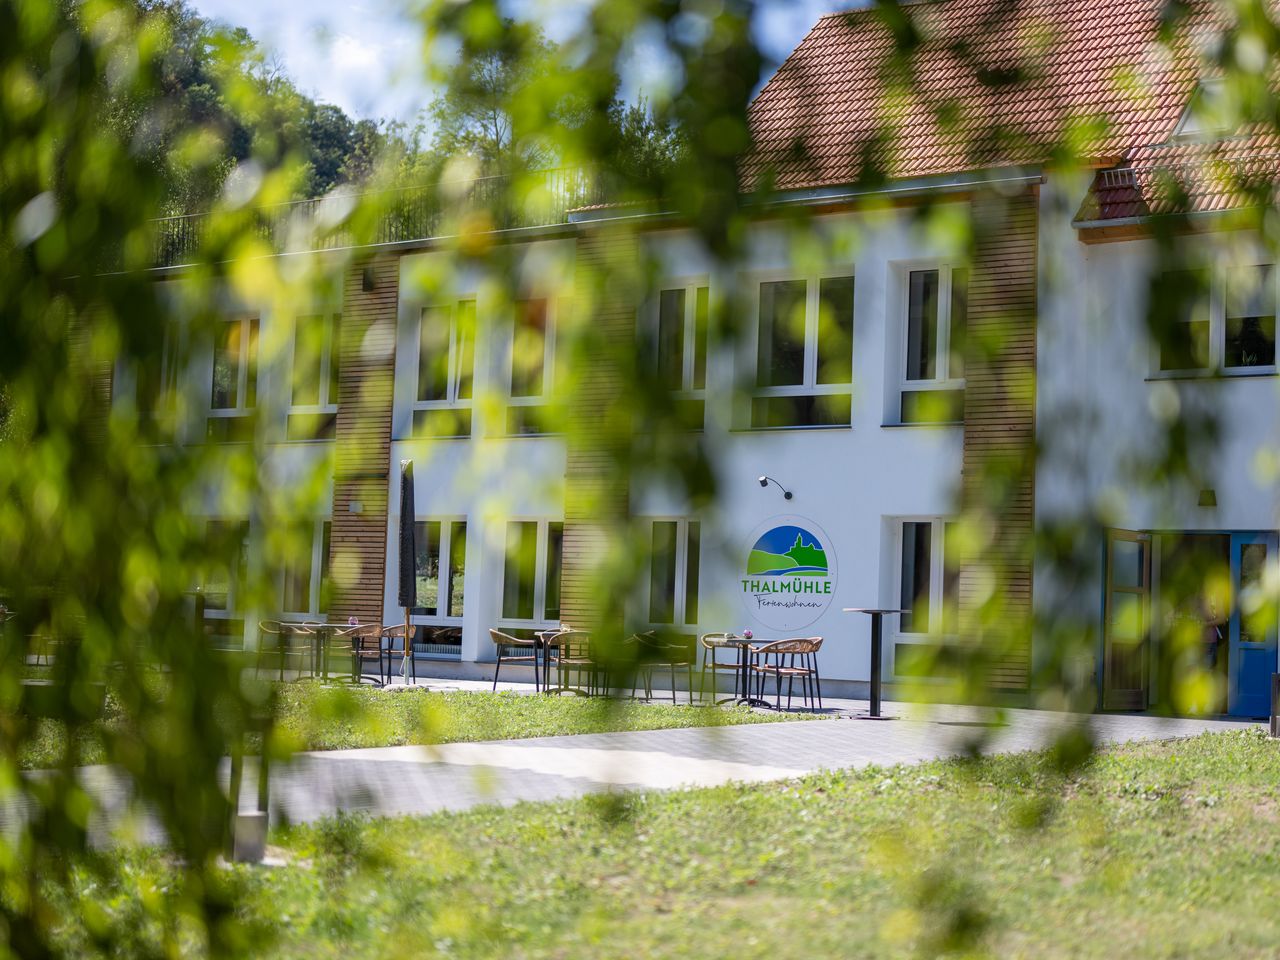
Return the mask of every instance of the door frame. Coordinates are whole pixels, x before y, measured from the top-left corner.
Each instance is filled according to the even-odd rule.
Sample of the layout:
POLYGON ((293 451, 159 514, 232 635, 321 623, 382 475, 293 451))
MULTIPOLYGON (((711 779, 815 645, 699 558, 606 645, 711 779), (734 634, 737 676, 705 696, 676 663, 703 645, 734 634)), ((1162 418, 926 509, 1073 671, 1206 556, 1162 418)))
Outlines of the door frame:
MULTIPOLYGON (((1274 618, 1269 625, 1266 639, 1259 643, 1249 643, 1247 649, 1241 649, 1241 624, 1243 586, 1241 582, 1241 553, 1244 546, 1262 544, 1267 548, 1264 576, 1270 572, 1270 579, 1275 583, 1277 566, 1280 562, 1278 554, 1280 535, 1273 531, 1232 532, 1230 546, 1231 606, 1228 635, 1227 692, 1227 715, 1232 716, 1261 716, 1270 714, 1270 674, 1277 671, 1277 626, 1274 618), (1266 680, 1265 709, 1260 712, 1256 709, 1245 709, 1240 689, 1240 671, 1247 653, 1265 653, 1270 652, 1269 670, 1266 680)), ((1275 598, 1268 598, 1263 601, 1275 605, 1275 598)))
POLYGON ((1146 710, 1149 704, 1151 684, 1151 624, 1153 536, 1150 532, 1107 527, 1104 532, 1104 560, 1102 582, 1103 595, 1100 664, 1098 672, 1099 702, 1102 710, 1146 710), (1140 642, 1141 670, 1141 687, 1133 690, 1113 690, 1108 688, 1111 658, 1112 597, 1116 593, 1131 594, 1140 597, 1143 636, 1140 642), (1112 584, 1112 546, 1116 541, 1137 543, 1143 546, 1143 556, 1140 569, 1140 583, 1138 587, 1118 587, 1112 584))

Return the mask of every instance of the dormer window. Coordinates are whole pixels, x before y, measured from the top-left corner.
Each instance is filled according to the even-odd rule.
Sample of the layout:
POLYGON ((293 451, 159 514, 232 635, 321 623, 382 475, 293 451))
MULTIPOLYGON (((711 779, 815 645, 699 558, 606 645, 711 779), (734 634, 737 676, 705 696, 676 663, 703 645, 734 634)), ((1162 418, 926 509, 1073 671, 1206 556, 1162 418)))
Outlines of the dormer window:
POLYGON ((1170 138, 1171 142, 1206 142, 1220 139, 1232 133, 1224 115, 1222 99, 1222 82, 1219 77, 1202 81, 1191 96, 1170 138))

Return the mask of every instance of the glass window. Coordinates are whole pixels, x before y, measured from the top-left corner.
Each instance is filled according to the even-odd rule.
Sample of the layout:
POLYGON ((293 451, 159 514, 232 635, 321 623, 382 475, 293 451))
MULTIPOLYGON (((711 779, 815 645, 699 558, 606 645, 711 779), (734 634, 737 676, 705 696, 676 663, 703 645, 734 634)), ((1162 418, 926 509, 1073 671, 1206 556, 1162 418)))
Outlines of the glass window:
POLYGON ((463 590, 465 570, 466 536, 466 522, 457 520, 418 520, 415 524, 415 542, 417 573, 417 605, 411 612, 418 617, 461 617, 463 609, 463 590))
POLYGON ((900 629, 905 633, 928 633, 930 625, 930 607, 932 555, 932 522, 906 521, 902 526, 901 609, 900 629))
POLYGON ((802 279, 761 283, 760 288, 760 314, 758 334, 757 383, 759 387, 803 385, 804 379, 806 330, 805 325, 807 282, 802 279))
POLYGON ((906 361, 906 379, 911 380, 931 380, 937 377, 937 351, 939 270, 925 270, 910 272, 908 283, 908 315, 906 361))
POLYGON ((531 299, 517 302, 512 342, 511 363, 511 383, 510 396, 514 398, 540 397, 544 394, 547 355, 548 331, 547 301, 543 299, 531 299))
POLYGON ((1276 333, 1275 282, 1272 265, 1260 265, 1239 269, 1228 276, 1226 285, 1227 299, 1225 321, 1225 343, 1224 366, 1229 367, 1274 366, 1276 333))
POLYGON ((419 326, 416 391, 413 418, 413 434, 421 436, 469 436, 471 432, 471 404, 474 369, 474 347, 476 316, 474 300, 461 300, 451 305, 425 307, 420 313, 419 326))
POLYGON ((661 290, 659 309, 658 348, 658 370, 663 383, 673 391, 684 388, 684 356, 686 291, 682 289, 661 290))
POLYGON ((959 593, 960 569, 958 561, 960 555, 956 538, 957 523, 948 521, 943 523, 942 534, 942 551, 943 569, 942 600, 943 632, 954 635, 959 630, 959 593))
POLYGON ((332 583, 330 565, 330 560, 332 525, 331 521, 324 521, 321 526, 322 530, 320 562, 320 584, 318 610, 322 614, 328 611, 332 597, 332 583))
POLYGON ((696 288, 695 299, 694 338, 694 354, 693 389, 700 390, 705 388, 707 356, 707 335, 709 320, 709 288, 705 286, 696 288))
POLYGON ((949 377, 954 378, 962 378, 965 374, 964 356, 967 338, 967 321, 969 274, 968 268, 956 267, 951 270, 951 289, 949 327, 949 377))
POLYGON ((503 589, 503 618, 517 620, 533 620, 536 565, 536 542, 538 525, 536 521, 517 521, 508 523, 506 535, 506 554, 503 589))
POLYGON ((422 310, 419 329, 419 353, 417 399, 421 401, 435 401, 448 399, 450 351, 452 336, 452 310, 448 307, 427 307, 422 310))
POLYGON ((237 608, 237 597, 247 571, 247 553, 249 525, 244 521, 211 520, 206 525, 206 555, 209 561, 205 571, 202 594, 206 611, 234 612, 237 608))
POLYGON ((293 613, 303 613, 312 611, 312 571, 314 548, 313 523, 296 524, 288 533, 287 552, 284 564, 282 610, 293 613))
POLYGON ((464 608, 464 593, 466 546, 466 521, 453 521, 450 525, 450 556, 449 567, 447 612, 450 617, 462 617, 464 608))
POLYGON ((851 417, 854 281, 852 275, 798 280, 770 281, 760 284, 756 392, 751 401, 751 427, 848 425, 851 417))
POLYGON ((677 525, 675 521, 656 521, 651 525, 650 588, 649 623, 668 624, 674 622, 676 597, 677 525))
POLYGON ((817 382, 821 384, 849 384, 852 380, 853 320, 853 302, 854 286, 852 277, 824 278, 820 282, 817 337, 818 353, 817 382))
POLYGON ((545 599, 542 620, 559 621, 561 612, 561 586, 564 524, 560 522, 552 522, 547 525, 547 538, 545 568, 545 599))
POLYGON ((1209 290, 1207 273, 1200 270, 1175 270, 1162 272, 1155 280, 1151 300, 1152 308, 1151 325, 1160 349, 1160 369, 1166 371, 1204 369, 1211 364, 1210 343, 1211 321, 1208 296, 1209 290))
POLYGON ((437 615, 440 580, 441 523, 437 521, 418 521, 415 523, 416 583, 418 606, 414 608, 413 612, 420 615, 433 616, 437 615))
POLYGON ((699 604, 700 545, 700 522, 691 520, 688 525, 686 558, 685 563, 685 611, 684 622, 689 625, 698 624, 699 604))

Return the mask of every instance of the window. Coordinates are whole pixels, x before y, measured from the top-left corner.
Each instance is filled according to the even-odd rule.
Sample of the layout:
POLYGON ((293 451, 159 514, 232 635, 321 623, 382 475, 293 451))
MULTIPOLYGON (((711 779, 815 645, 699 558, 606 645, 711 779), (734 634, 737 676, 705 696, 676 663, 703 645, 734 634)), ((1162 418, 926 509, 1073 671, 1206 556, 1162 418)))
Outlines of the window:
POLYGON ((471 436, 472 414, 476 304, 474 299, 464 299, 451 304, 424 307, 420 315, 415 399, 413 405, 413 431, 416 436, 439 437, 471 436))
POLYGON ((681 419, 691 428, 700 429, 704 424, 707 353, 707 334, 709 311, 709 287, 691 285, 660 290, 652 353, 660 381, 677 396, 681 419))
POLYGON ((560 618, 561 578, 564 523, 556 521, 521 520, 508 522, 506 533, 502 610, 503 621, 536 626, 557 623, 560 618))
POLYGON ((1229 273, 1226 279, 1225 332, 1224 366, 1228 368, 1270 367, 1275 365, 1276 339, 1276 296, 1274 271, 1271 265, 1252 265, 1229 273))
POLYGON ((167 317, 162 322, 159 351, 146 356, 136 369, 136 399, 138 411, 141 416, 155 418, 158 422, 174 411, 176 405, 179 358, 179 327, 173 319, 167 317))
POLYGON ((750 424, 754 428, 849 425, 851 417, 854 281, 852 275, 766 281, 759 284, 756 366, 756 387, 751 404, 750 424))
POLYGON ((520 300, 515 304, 510 339, 510 370, 507 433, 514 435, 547 432, 548 403, 553 375, 554 345, 554 331, 547 298, 520 300))
POLYGON ((246 584, 249 523, 242 520, 210 520, 206 526, 206 562, 201 587, 205 633, 217 646, 243 647, 244 633, 243 611, 241 603, 246 584))
POLYGON ((415 617, 436 620, 459 619, 463 616, 467 525, 465 520, 457 519, 417 520, 415 527, 418 606, 411 610, 415 617))
POLYGON ((941 266, 936 268, 911 270, 906 273, 906 314, 903 335, 903 355, 899 423, 953 422, 963 418, 964 344, 967 319, 968 269, 963 267, 941 266))
POLYGON ((1275 371, 1276 358, 1276 272, 1271 264, 1243 264, 1215 272, 1202 268, 1165 270, 1152 278, 1149 303, 1149 326, 1154 336, 1158 370, 1163 373, 1202 373, 1215 370, 1230 375, 1275 371))
POLYGON ((331 536, 331 523, 327 520, 298 523, 290 532, 283 565, 281 610, 285 615, 302 617, 323 615, 327 612, 330 600, 331 584, 329 573, 329 559, 331 536))
POLYGON ((251 414, 257 403, 259 319, 255 316, 246 316, 219 322, 215 330, 210 405, 207 422, 208 439, 219 441, 241 441, 251 439, 251 414))
POLYGON ((696 625, 698 621, 698 602, 700 555, 700 523, 692 520, 654 520, 651 525, 649 597, 648 622, 652 625, 696 625))
POLYGON ((336 421, 339 393, 339 366, 341 313, 300 316, 295 320, 292 365, 290 407, 287 420, 287 436, 289 440, 333 439, 336 421))
POLYGON ((904 520, 901 524, 900 549, 900 607, 905 612, 900 615, 899 632, 905 634, 954 634, 958 627, 959 572, 954 563, 955 545, 954 540, 955 522, 941 519, 904 520), (948 563, 949 551, 953 555, 948 563), (948 539, 952 542, 948 551, 948 539))

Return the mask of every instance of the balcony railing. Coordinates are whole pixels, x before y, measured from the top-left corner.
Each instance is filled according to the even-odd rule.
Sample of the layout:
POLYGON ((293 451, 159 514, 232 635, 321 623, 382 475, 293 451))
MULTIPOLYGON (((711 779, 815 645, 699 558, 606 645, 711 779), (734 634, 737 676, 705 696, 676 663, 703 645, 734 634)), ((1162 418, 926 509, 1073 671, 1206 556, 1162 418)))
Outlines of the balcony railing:
MULTIPOLYGON (((359 194, 333 194, 325 197, 265 207, 228 215, 237 224, 236 236, 243 236, 243 216, 252 218, 251 231, 275 253, 299 252, 422 240, 454 233, 547 226, 566 222, 570 210, 606 202, 602 179, 581 168, 558 168, 512 177, 498 176, 459 181, 444 181, 437 185, 359 194)), ((158 267, 191 263, 204 245, 216 246, 218 238, 210 233, 217 226, 211 214, 201 213, 157 219, 153 260, 158 267)))

